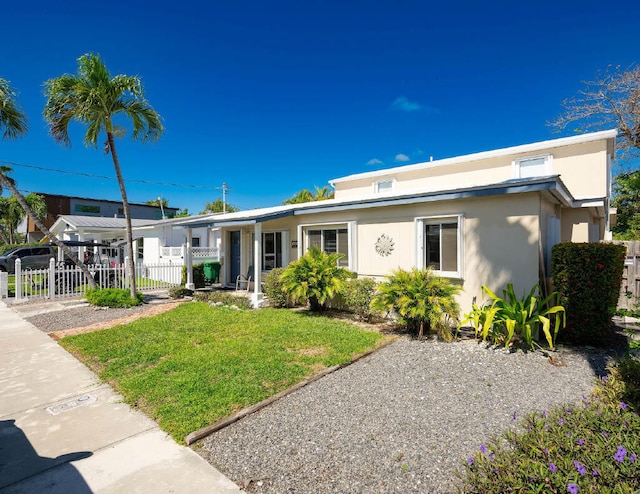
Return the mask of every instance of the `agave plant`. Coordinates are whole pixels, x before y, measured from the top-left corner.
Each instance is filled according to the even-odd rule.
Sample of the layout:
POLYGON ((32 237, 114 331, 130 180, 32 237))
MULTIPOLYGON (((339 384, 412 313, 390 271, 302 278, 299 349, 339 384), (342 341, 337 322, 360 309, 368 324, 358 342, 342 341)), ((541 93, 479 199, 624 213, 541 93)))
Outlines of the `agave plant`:
MULTIPOLYGON (((508 284, 507 289, 503 291, 503 297, 499 297, 487 287, 483 285, 482 289, 493 301, 492 307, 496 309, 491 325, 498 324, 504 324, 506 334, 504 342, 506 347, 510 344, 515 334, 518 334, 533 351, 535 343, 534 338, 541 326, 550 348, 554 349, 554 343, 560 328, 566 326, 566 318, 565 309, 560 305, 553 305, 557 299, 557 292, 553 293, 543 300, 539 295, 539 286, 535 285, 526 297, 520 299, 516 295, 512 284, 508 284), (553 335, 551 331, 551 316, 555 316, 553 335)), ((483 336, 492 328, 483 326, 483 336)))
POLYGON ((459 293, 460 287, 443 278, 434 276, 430 269, 420 269, 414 268, 410 271, 400 270, 393 271, 386 281, 378 284, 378 291, 371 302, 372 308, 380 311, 397 313, 400 323, 405 325, 408 329, 418 333, 418 337, 422 338, 426 330, 434 332, 441 338, 445 340, 452 340, 451 325, 456 323, 459 315, 459 306, 454 297, 459 293))
POLYGON ((327 253, 316 247, 311 247, 305 255, 285 268, 280 278, 282 289, 294 303, 309 303, 311 311, 317 312, 324 309, 327 301, 342 292, 346 280, 354 276, 349 270, 338 266, 338 261, 345 255, 337 253, 327 253))

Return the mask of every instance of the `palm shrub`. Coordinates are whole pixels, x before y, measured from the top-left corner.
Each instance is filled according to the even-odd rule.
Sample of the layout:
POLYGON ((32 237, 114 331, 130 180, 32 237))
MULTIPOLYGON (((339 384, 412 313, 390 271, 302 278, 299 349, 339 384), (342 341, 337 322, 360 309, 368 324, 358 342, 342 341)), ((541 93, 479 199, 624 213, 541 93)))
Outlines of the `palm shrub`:
POLYGON ((438 337, 447 341, 452 340, 451 325, 457 323, 460 311, 459 306, 454 297, 460 292, 460 287, 443 278, 435 276, 430 269, 421 269, 413 268, 410 272, 400 269, 393 271, 386 281, 378 284, 378 290, 371 303, 372 308, 384 312, 395 312, 400 323, 408 329, 422 338, 425 331, 435 333, 438 337))
POLYGON ((289 264, 284 270, 281 276, 282 289, 293 303, 309 303, 311 311, 318 312, 326 309, 326 302, 342 292, 346 280, 355 276, 348 269, 338 266, 338 261, 345 256, 339 253, 327 253, 316 247, 311 247, 306 254, 296 261, 289 264))

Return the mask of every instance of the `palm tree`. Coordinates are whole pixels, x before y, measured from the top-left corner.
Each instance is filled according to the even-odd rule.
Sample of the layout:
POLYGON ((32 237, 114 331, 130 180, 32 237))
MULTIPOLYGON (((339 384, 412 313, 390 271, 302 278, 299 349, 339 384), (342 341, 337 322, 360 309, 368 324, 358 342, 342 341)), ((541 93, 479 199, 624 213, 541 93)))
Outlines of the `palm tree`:
POLYGON ((136 297, 136 281, 134 272, 133 237, 129 204, 114 139, 123 135, 123 129, 115 125, 114 118, 120 115, 129 118, 133 126, 132 137, 144 141, 156 141, 164 131, 159 115, 145 99, 141 82, 137 76, 117 75, 112 77, 98 54, 85 54, 78 59, 78 75, 67 74, 45 81, 45 93, 47 100, 44 111, 44 116, 54 139, 64 145, 71 146, 68 130, 70 122, 74 120, 88 126, 84 139, 85 146, 97 147, 100 133, 105 131, 107 140, 104 146, 105 152, 111 154, 122 198, 126 224, 126 236, 128 256, 127 268, 130 273, 130 289, 132 298, 136 297))
MULTIPOLYGON (((25 133, 28 129, 26 116, 15 102, 15 93, 10 87, 8 82, 4 79, 0 78, 0 131, 4 130, 2 137, 6 139, 14 139, 25 133)), ((38 216, 31 208, 25 199, 15 186, 15 181, 6 175, 13 170, 7 166, 0 166, 0 196, 4 187, 8 188, 26 213, 43 234, 53 241, 65 254, 74 263, 83 271, 91 287, 95 288, 96 284, 95 281, 86 267, 68 247, 64 244, 43 225, 38 216)))
POLYGON ((0 78, 0 131, 4 130, 2 137, 5 139, 15 139, 25 133, 28 129, 26 116, 25 115, 15 101, 16 94, 11 88, 7 80, 0 78))
MULTIPOLYGON (((19 224, 25 219, 26 213, 14 195, 8 198, 0 197, 1 209, 3 213, 1 219, 9 236, 9 243, 18 243, 18 228, 19 224)), ((25 201, 39 219, 46 216, 47 208, 43 197, 35 193, 31 193, 24 197, 25 201)))

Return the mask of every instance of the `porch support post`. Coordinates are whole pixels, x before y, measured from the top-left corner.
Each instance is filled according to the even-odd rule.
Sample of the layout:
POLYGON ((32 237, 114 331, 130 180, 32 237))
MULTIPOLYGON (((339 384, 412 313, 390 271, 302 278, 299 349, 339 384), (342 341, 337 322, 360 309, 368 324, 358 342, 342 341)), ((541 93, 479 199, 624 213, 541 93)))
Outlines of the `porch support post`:
POLYGON ((254 292, 252 296, 252 303, 255 308, 258 308, 263 296, 261 289, 262 256, 262 227, 261 223, 256 223, 254 227, 254 259, 253 263, 254 267, 254 292))
POLYGON ((186 269, 186 282, 185 287, 190 290, 195 290, 195 285, 193 281, 192 250, 192 229, 187 227, 186 232, 186 242, 184 255, 185 259, 186 269))

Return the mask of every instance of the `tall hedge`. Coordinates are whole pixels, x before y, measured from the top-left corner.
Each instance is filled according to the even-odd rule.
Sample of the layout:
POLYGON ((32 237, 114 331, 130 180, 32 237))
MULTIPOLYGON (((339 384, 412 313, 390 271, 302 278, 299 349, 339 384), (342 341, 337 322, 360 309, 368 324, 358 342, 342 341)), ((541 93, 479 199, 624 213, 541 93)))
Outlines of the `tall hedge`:
POLYGON ((552 277, 555 289, 560 294, 560 304, 564 306, 567 316, 567 326, 559 335, 560 340, 582 345, 604 346, 608 343, 611 332, 611 320, 615 312, 620 292, 626 249, 624 245, 608 243, 572 243, 568 242, 555 245, 552 250, 552 277))

